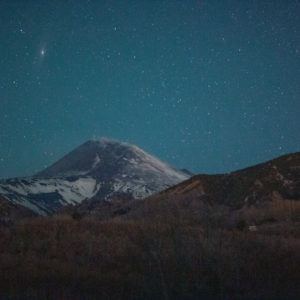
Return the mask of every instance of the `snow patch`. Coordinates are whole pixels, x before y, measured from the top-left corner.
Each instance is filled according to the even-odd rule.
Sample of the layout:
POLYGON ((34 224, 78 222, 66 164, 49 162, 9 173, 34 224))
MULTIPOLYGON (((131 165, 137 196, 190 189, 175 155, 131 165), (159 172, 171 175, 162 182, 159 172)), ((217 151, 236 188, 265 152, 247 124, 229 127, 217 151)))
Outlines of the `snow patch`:
MULTIPOLYGON (((58 200, 63 205, 80 203, 84 200, 93 197, 99 190, 102 184, 97 183, 96 179, 89 177, 82 177, 74 181, 70 181, 66 179, 53 178, 49 179, 41 179, 37 181, 36 179, 27 179, 27 184, 23 184, 22 180, 11 180, 6 183, 0 183, 0 194, 2 194, 11 201, 27 207, 40 214, 46 214, 41 212, 38 203, 32 200, 32 196, 39 195, 48 195, 56 193, 58 194, 58 200)), ((51 203, 49 203, 47 209, 51 211, 51 203)))
POLYGON ((96 154, 96 156, 92 166, 92 169, 94 169, 98 166, 101 161, 101 160, 98 154, 96 154))

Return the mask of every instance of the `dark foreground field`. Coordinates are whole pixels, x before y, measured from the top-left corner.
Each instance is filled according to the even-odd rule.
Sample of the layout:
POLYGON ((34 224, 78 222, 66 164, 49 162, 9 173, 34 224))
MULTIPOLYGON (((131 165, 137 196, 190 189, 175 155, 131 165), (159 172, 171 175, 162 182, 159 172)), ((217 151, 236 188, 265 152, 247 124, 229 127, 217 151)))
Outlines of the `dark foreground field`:
POLYGON ((298 223, 288 221, 259 227, 258 231, 252 232, 247 229, 224 229, 202 225, 173 218, 157 218, 150 220, 126 220, 116 219, 108 221, 99 221, 86 218, 78 220, 68 216, 39 218, 22 221, 12 227, 0 229, 0 299, 300 299, 300 229, 298 223))

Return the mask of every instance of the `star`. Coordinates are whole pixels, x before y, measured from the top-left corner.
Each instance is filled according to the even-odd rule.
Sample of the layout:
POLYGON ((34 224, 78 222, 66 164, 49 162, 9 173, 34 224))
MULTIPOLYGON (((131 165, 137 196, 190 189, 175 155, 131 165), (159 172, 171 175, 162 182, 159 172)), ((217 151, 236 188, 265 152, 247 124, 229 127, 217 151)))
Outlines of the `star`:
POLYGON ((46 53, 45 49, 41 49, 40 54, 42 56, 44 56, 46 53))
POLYGON ((19 22, 19 31, 21 34, 25 34, 25 31, 23 30, 21 22, 19 20, 18 24, 19 22))

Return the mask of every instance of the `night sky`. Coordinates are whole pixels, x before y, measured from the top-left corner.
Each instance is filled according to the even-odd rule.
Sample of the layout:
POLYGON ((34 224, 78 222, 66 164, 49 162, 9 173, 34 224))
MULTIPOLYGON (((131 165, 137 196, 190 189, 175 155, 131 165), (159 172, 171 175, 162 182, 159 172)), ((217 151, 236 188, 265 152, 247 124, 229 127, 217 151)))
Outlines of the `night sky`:
POLYGON ((115 1, 66 1, 0 0, 0 177, 12 177, 29 175, 49 165, 85 141, 103 136, 133 143, 163 160, 179 168, 186 168, 196 173, 211 173, 228 172, 268 160, 280 155, 300 150, 300 85, 300 1, 200 1, 125 0, 115 1))

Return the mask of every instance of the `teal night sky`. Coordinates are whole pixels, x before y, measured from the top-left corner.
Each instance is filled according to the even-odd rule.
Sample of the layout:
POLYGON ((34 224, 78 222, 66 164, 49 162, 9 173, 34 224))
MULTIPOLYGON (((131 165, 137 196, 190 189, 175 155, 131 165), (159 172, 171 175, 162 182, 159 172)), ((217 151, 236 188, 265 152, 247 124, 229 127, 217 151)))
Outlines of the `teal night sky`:
POLYGON ((223 1, 135 0, 63 1, 1 0, 0 5, 0 177, 11 177, 29 175, 52 163, 77 146, 87 140, 104 136, 130 142, 179 168, 186 168, 196 173, 209 173, 228 172, 267 160, 282 154, 300 151, 300 1, 223 1))

